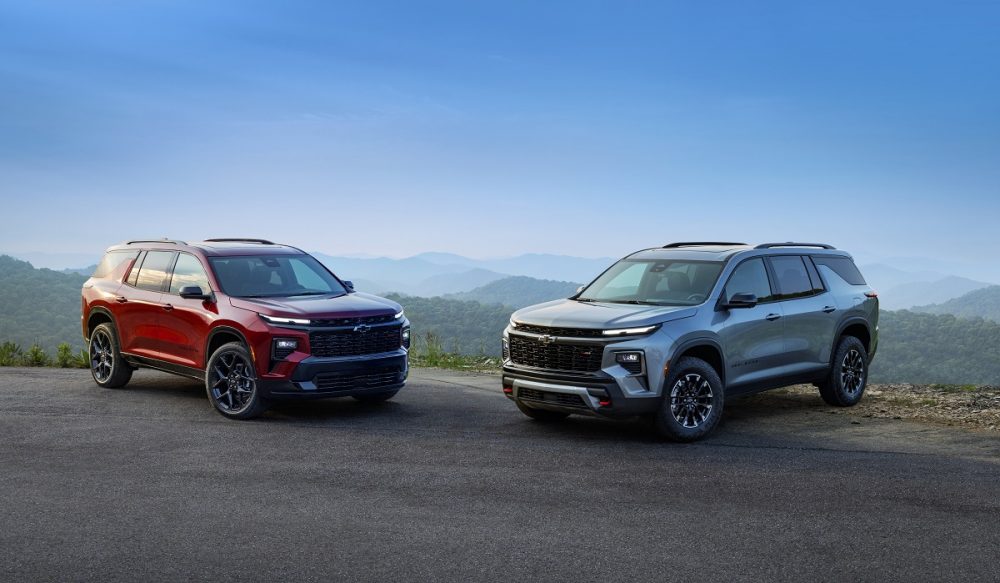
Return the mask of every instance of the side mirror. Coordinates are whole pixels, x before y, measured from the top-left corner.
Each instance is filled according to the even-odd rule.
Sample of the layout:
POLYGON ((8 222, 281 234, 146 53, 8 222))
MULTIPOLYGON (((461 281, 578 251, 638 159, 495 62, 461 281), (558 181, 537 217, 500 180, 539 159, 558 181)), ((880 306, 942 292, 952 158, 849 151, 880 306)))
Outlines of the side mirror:
POLYGON ((343 282, 348 289, 348 290, 353 291, 354 289, 354 285, 352 281, 348 280, 343 280, 343 282))
POLYGON ((191 299, 212 300, 213 297, 211 293, 206 293, 198 286, 185 286, 180 289, 179 294, 180 298, 191 299))
POLYGON ((758 303, 758 299, 756 295, 752 293, 736 293, 730 298, 728 302, 723 304, 723 307, 728 309, 751 308, 755 307, 758 303))

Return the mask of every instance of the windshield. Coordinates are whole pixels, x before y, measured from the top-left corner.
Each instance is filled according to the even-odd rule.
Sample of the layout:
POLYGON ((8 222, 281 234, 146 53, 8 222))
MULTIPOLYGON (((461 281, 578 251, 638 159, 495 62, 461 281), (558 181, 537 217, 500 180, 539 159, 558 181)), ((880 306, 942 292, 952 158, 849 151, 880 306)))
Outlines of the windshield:
POLYGON ((706 301, 723 267, 721 262, 681 260, 637 260, 627 259, 618 262, 591 284, 575 298, 579 301, 591 301, 672 306, 695 305, 706 301))
POLYGON ((346 293, 345 287, 321 264, 309 255, 253 256, 211 257, 210 262, 223 292, 230 296, 247 298, 260 297, 282 297, 335 294, 340 295, 346 293))

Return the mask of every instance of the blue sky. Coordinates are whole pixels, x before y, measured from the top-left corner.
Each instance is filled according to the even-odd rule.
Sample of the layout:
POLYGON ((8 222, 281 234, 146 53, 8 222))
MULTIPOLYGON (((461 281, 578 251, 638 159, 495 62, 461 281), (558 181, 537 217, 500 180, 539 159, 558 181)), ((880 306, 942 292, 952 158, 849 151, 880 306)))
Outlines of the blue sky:
POLYGON ((872 258, 903 255, 995 261, 1000 196, 1000 2, 357 2, 30 1, 0 4, 0 251, 94 252, 128 237, 262 236, 333 254, 364 253, 404 256, 432 249, 482 257, 538 252, 610 257, 670 240, 823 240, 872 258))

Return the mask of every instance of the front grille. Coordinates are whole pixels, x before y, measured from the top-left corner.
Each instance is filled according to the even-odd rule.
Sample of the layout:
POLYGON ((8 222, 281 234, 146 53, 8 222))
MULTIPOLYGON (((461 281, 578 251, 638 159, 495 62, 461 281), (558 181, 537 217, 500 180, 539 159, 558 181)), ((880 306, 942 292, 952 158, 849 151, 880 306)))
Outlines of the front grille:
POLYGON ((354 356, 389 352, 397 350, 401 347, 401 326, 392 326, 388 327, 374 327, 365 332, 356 332, 351 329, 337 331, 315 332, 310 332, 310 346, 311 354, 322 357, 354 356))
POLYGON ((382 367, 365 374, 356 375, 337 373, 321 373, 315 376, 314 382, 318 391, 345 391, 354 389, 375 388, 394 385, 402 382, 400 369, 396 367, 382 367))
POLYGON ((395 321, 394 313, 382 315, 361 317, 336 318, 330 319, 312 319, 310 325, 314 327, 337 327, 356 326, 361 324, 365 324, 369 325, 386 323, 395 321))
POLYGON ((600 338, 604 337, 601 329, 564 328, 562 327, 549 327, 525 324, 518 323, 514 329, 518 332, 523 332, 533 334, 546 335, 564 337, 600 338))
POLYGON ((565 407, 590 409, 580 395, 546 391, 524 388, 519 388, 517 398, 523 401, 538 402, 565 407))
POLYGON ((543 343, 533 338, 511 335, 509 339, 510 361, 516 364, 534 367, 543 369, 588 372, 595 372, 600 371, 604 347, 599 345, 564 344, 558 343, 543 343))

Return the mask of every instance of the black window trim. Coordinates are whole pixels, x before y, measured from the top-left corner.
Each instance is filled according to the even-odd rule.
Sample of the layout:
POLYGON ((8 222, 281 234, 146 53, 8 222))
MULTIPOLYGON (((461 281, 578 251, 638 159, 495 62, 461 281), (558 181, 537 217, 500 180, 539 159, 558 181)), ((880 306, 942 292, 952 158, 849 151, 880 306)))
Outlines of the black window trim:
POLYGON ((802 261, 804 269, 811 286, 813 286, 809 270, 806 266, 805 261, 808 255, 796 253, 782 253, 763 256, 769 273, 778 287, 777 301, 792 301, 816 297, 828 291, 825 284, 820 292, 814 289, 807 294, 802 294, 791 296, 787 296, 780 288, 780 281, 778 280, 776 272, 773 267, 771 259, 777 257, 797 257, 802 261))
MULTIPOLYGON (((128 282, 128 279, 131 274, 131 270, 125 279, 124 283, 133 289, 144 291, 164 293, 169 289, 169 282, 172 277, 172 273, 178 251, 161 249, 142 250, 141 262, 143 265, 150 252, 160 252, 171 253, 173 256, 168 264, 166 272, 168 275, 161 284, 160 290, 155 290, 139 287, 128 282)), ((137 260, 133 267, 133 271, 138 264, 137 278, 142 267, 137 260)))
POLYGON ((215 291, 211 289, 211 281, 208 274, 208 271, 197 255, 184 251, 177 251, 174 258, 170 264, 168 276, 166 279, 166 283, 164 292, 165 294, 179 297, 179 293, 172 293, 170 290, 174 273, 180 254, 184 254, 193 257, 200 266, 205 274, 205 278, 209 285, 209 289, 203 290, 204 293, 210 293, 215 291))
POLYGON ((762 260, 771 294, 770 299, 766 299, 762 300, 758 297, 758 305, 762 305, 774 303, 780 301, 779 296, 776 292, 776 282, 769 264, 766 260, 766 256, 760 255, 745 258, 738 262, 729 274, 721 290, 719 300, 719 304, 725 304, 728 300, 726 292, 731 279, 737 270, 746 262, 756 259, 762 260))

